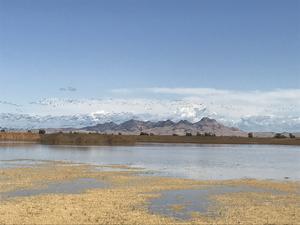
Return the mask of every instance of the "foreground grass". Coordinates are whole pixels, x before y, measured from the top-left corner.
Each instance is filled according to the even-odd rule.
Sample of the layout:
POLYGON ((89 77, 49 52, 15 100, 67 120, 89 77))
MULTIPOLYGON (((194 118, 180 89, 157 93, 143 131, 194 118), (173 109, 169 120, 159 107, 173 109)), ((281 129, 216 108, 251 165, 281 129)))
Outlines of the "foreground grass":
POLYGON ((45 164, 31 168, 17 168, 0 170, 1 177, 0 182, 0 193, 26 187, 36 188, 49 182, 70 180, 85 177, 93 178, 110 183, 110 188, 102 189, 92 189, 80 194, 52 194, 18 198, 0 201, 0 224, 300 224, 300 197, 299 190, 300 184, 296 182, 283 182, 248 180, 210 181, 199 181, 173 178, 151 177, 138 176, 137 169, 120 172, 96 171, 92 166, 84 165, 77 165, 55 162, 49 162, 45 164), (262 193, 234 193, 211 196, 218 204, 217 217, 209 217, 196 213, 191 220, 184 221, 151 213, 147 210, 148 201, 152 198, 159 197, 161 190, 184 189, 198 189, 222 184, 229 185, 248 185, 273 190, 284 191, 284 194, 275 194, 271 191, 262 193))

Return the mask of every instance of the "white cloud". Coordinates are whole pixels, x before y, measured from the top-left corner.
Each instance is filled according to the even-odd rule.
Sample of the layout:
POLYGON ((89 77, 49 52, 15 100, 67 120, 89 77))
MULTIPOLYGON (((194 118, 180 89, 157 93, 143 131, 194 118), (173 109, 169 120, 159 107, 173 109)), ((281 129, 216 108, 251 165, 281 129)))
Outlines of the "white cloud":
POLYGON ((77 88, 69 86, 67 87, 63 87, 59 88, 59 91, 68 92, 73 92, 77 91, 77 88))
POLYGON ((109 92, 116 94, 127 94, 131 93, 135 90, 135 91, 138 89, 131 90, 132 89, 120 88, 118 89, 113 89, 109 92))
POLYGON ((3 105, 12 106, 17 107, 21 107, 21 105, 11 102, 7 101, 0 100, 0 104, 3 105))
MULTIPOLYGON (((67 123, 67 118, 74 116, 80 117, 81 124, 88 119, 88 124, 112 120, 121 121, 132 117, 145 120, 156 120, 169 119, 176 120, 185 119, 196 122, 205 116, 214 118, 225 124, 239 127, 246 130, 274 130, 279 131, 283 130, 300 131, 300 89, 281 89, 269 91, 240 91, 224 90, 204 88, 147 88, 145 89, 122 89, 112 91, 116 94, 115 98, 81 99, 49 98, 38 100, 22 107, 24 114, 41 116, 45 117, 49 115, 53 117, 57 117, 68 116, 62 120, 58 120, 67 123), (124 96, 125 93, 130 94, 126 98, 117 96, 124 96), (158 98, 150 97, 153 93, 158 98), (131 97, 136 95, 138 94, 139 98, 131 97)), ((0 113, 7 113, 0 109, 0 113)))
POLYGON ((162 94, 167 94, 186 95, 213 95, 226 94, 230 91, 225 90, 221 90, 209 88, 146 88, 145 91, 162 94))

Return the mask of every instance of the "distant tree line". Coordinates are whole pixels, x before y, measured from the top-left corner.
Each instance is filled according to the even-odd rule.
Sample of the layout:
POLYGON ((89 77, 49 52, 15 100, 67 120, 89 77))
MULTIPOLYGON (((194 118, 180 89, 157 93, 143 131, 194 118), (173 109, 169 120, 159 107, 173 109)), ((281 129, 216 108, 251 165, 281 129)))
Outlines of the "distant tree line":
MULTIPOLYGON (((297 137, 292 133, 287 134, 289 135, 285 135, 282 133, 277 133, 272 137, 275 138, 279 139, 284 138, 289 138, 293 139, 297 137)), ((207 132, 203 133, 197 132, 195 136, 214 137, 216 136, 216 134, 211 132, 207 132)), ((149 133, 141 131, 139 135, 142 136, 153 136, 156 134, 152 133, 149 133)), ((42 135, 46 134, 46 130, 44 129, 40 129, 39 128, 38 133, 42 135)), ((253 132, 249 132, 248 134, 248 138, 254 138, 254 134, 253 132)), ((193 136, 192 132, 187 132, 186 131, 185 136, 193 136)), ((73 131, 68 132, 71 134, 76 134, 79 132, 73 131)), ((88 134, 92 134, 94 133, 101 134, 97 131, 95 132, 88 132, 88 134)), ((0 132, 3 133, 7 131, 5 129, 1 129, 0 132)), ((172 136, 179 136, 179 134, 173 133, 172 136)), ((32 133, 32 131, 31 130, 27 130, 28 133, 32 133)), ((122 135, 121 131, 120 133, 119 131, 117 135, 122 135)), ((103 133, 103 135, 107 135, 107 133, 103 133)), ((61 130, 59 133, 63 133, 61 130)))
POLYGON ((154 136, 154 133, 140 132, 140 136, 154 136))
MULTIPOLYGON (((287 136, 283 135, 285 134, 280 133, 276 133, 274 136, 274 138, 287 138, 287 136)), ((295 138, 295 135, 291 133, 290 132, 288 137, 290 138, 295 138)))
MULTIPOLYGON (((279 138, 277 139, 283 138, 287 138, 287 136, 281 133, 277 133, 272 137, 275 138, 279 138)), ((253 138, 254 136, 255 135, 251 132, 249 133, 248 134, 248 138, 253 138)), ((288 137, 291 138, 295 138, 295 135, 291 133, 290 132, 288 137)))
MULTIPOLYGON (((203 133, 197 132, 196 135, 197 136, 213 137, 217 136, 216 135, 216 134, 211 132, 207 132, 203 133)), ((186 136, 192 136, 194 135, 190 132, 186 132, 186 136)))

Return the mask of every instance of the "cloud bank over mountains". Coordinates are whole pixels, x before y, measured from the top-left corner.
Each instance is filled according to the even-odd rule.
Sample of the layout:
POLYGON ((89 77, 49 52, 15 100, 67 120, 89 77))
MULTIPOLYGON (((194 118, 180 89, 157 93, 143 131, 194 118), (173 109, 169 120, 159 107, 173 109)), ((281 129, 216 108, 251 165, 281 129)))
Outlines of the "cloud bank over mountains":
POLYGON ((8 104, 5 99, 1 99, 0 104, 0 126, 9 128, 68 127, 77 127, 94 125, 98 123, 111 121, 119 123, 130 119, 149 120, 154 121, 170 119, 174 121, 178 121, 184 119, 194 122, 198 121, 203 117, 208 117, 213 118, 226 125, 235 126, 247 131, 300 131, 300 89, 281 89, 269 91, 238 91, 202 88, 147 88, 143 89, 116 89, 111 91, 113 98, 84 98, 80 99, 76 98, 46 98, 34 100, 25 104, 14 103, 8 104))

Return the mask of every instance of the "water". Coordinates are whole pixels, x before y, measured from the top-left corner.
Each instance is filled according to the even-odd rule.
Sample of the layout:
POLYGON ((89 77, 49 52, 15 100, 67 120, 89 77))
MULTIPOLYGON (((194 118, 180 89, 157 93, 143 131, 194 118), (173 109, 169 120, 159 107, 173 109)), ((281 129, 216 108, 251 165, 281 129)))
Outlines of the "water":
POLYGON ((33 167, 39 164, 42 164, 48 162, 46 161, 39 160, 25 159, 18 159, 16 160, 1 160, 0 163, 0 168, 6 168, 23 167, 33 167))
MULTIPOLYGON (((211 196, 221 194, 243 192, 266 192, 271 190, 268 190, 246 186, 231 186, 222 185, 201 189, 196 189, 174 190, 162 191, 160 197, 151 200, 149 206, 149 211, 155 214, 160 214, 181 219, 191 219, 191 213, 196 212, 200 213, 203 215, 214 217, 217 216, 215 208, 217 207, 214 201, 212 201, 211 196), (172 206, 182 206, 182 208, 177 209, 172 206)), ((278 194, 277 192, 273 194, 278 194)))
POLYGON ((272 179, 283 180, 287 178, 291 180, 300 180, 300 146, 260 145, 204 145, 182 144, 152 144, 133 146, 101 146, 93 147, 71 146, 51 146, 26 144, 18 145, 0 144, 0 167, 7 167, 7 160, 12 160, 25 159, 38 163, 39 160, 60 160, 98 165, 118 164, 136 167, 141 167, 153 172, 154 175, 198 179, 236 179, 243 178, 272 179))
POLYGON ((107 184, 101 181, 91 178, 81 178, 76 180, 60 182, 55 182, 48 184, 45 188, 35 189, 21 189, 9 192, 0 193, 0 199, 5 199, 13 197, 34 196, 34 195, 47 194, 61 194, 65 193, 70 194, 74 194, 79 193, 87 189, 98 188, 102 188, 107 187, 107 184))

